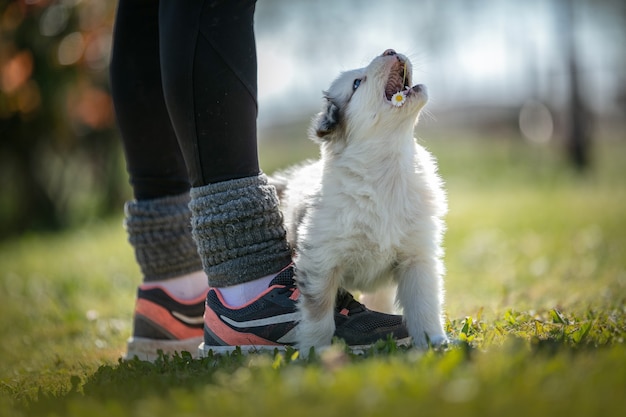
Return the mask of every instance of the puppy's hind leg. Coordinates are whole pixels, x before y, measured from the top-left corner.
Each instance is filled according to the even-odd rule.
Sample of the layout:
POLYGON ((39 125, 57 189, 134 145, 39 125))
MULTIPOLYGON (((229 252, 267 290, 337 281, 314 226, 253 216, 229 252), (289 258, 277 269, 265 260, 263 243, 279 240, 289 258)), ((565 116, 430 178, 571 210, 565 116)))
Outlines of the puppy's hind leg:
POLYGON ((438 346, 448 343, 448 339, 444 330, 442 310, 443 300, 443 293, 441 271, 442 267, 436 261, 423 263, 413 262, 399 266, 396 272, 396 279, 398 284, 397 295, 397 300, 403 310, 406 325, 416 347, 424 349, 429 345, 438 346))
POLYGON ((318 272, 312 273, 296 269, 296 279, 301 295, 299 302, 299 306, 301 313, 301 320, 298 326, 297 336, 300 353, 304 358, 308 355, 311 347, 319 348, 330 345, 335 329, 334 313, 337 293, 339 286, 338 272, 334 270, 327 274, 318 272))

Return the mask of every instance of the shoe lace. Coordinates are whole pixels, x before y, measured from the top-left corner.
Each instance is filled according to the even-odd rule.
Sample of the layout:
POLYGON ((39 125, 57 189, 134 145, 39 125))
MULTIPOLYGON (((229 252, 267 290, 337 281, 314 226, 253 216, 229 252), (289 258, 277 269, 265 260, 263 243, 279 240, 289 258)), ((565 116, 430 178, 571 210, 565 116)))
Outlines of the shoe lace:
MULTIPOLYGON (((366 307, 355 299, 351 293, 342 288, 338 290, 336 301, 336 311, 340 312, 344 311, 351 315, 360 312, 366 311, 366 307)), ((284 293, 291 292, 290 297, 294 300, 298 298, 300 294, 300 291, 297 286, 292 268, 288 268, 276 276, 270 285, 281 285, 280 293, 284 293)))
POLYGON ((294 277, 293 268, 287 268, 276 276, 269 285, 276 285, 280 286, 279 293, 284 294, 288 292, 291 293, 289 297, 294 300, 298 298, 300 293, 295 281, 294 277))

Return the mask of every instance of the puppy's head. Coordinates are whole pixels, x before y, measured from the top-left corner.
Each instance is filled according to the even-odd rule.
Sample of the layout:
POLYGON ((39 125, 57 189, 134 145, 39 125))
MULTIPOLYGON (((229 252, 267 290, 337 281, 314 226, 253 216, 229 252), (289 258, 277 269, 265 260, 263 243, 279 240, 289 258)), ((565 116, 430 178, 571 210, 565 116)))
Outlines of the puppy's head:
POLYGON ((400 129, 412 128, 418 118, 421 109, 427 101, 426 87, 420 84, 412 86, 412 65, 407 57, 390 49, 375 58, 367 67, 344 72, 334 81, 324 95, 325 102, 322 111, 314 119, 311 130, 315 138, 325 141, 341 138, 362 137, 383 134, 400 129))

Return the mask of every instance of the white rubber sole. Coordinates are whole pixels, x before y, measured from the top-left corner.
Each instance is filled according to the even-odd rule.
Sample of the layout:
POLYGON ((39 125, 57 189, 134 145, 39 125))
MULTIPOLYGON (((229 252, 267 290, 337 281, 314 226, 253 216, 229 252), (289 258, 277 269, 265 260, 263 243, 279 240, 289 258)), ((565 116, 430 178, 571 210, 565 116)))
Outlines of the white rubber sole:
POLYGON ((194 359, 198 357, 198 347, 203 341, 203 337, 199 337, 181 340, 162 340, 136 337, 132 337, 128 340, 127 347, 127 352, 124 358, 128 360, 132 359, 136 357, 141 360, 153 362, 159 357, 159 350, 167 355, 171 355, 185 351, 190 353, 194 359))
POLYGON ((282 345, 253 345, 231 346, 214 346, 206 345, 203 341, 197 349, 198 353, 198 357, 203 358, 209 356, 210 352, 216 355, 231 353, 239 349, 240 349, 243 354, 247 354, 259 352, 272 352, 275 350, 281 351, 285 351, 286 347, 282 345))
MULTIPOLYGON (((274 350, 285 351, 287 347, 280 345, 255 345, 233 346, 214 346, 206 345, 203 341, 198 348, 198 357, 201 358, 208 357, 211 351, 215 355, 225 354, 234 352, 237 348, 241 349, 242 354, 247 354, 259 352, 273 352, 274 350)), ((361 345, 349 346, 350 351, 355 354, 363 354, 374 345, 372 343, 367 345, 361 345)), ((410 346, 412 343, 412 338, 410 337, 396 340, 396 346, 410 346)), ((328 346, 316 350, 319 354, 328 348, 328 346)))

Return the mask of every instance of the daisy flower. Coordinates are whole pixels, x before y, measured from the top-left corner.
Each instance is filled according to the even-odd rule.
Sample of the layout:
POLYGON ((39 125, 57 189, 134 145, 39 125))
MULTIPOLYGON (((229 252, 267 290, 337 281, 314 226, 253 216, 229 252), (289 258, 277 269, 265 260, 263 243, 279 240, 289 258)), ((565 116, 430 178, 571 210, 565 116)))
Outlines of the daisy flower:
POLYGON ((391 102, 394 106, 399 107, 403 105, 406 100, 406 96, 404 92, 400 91, 396 93, 391 97, 391 102))

